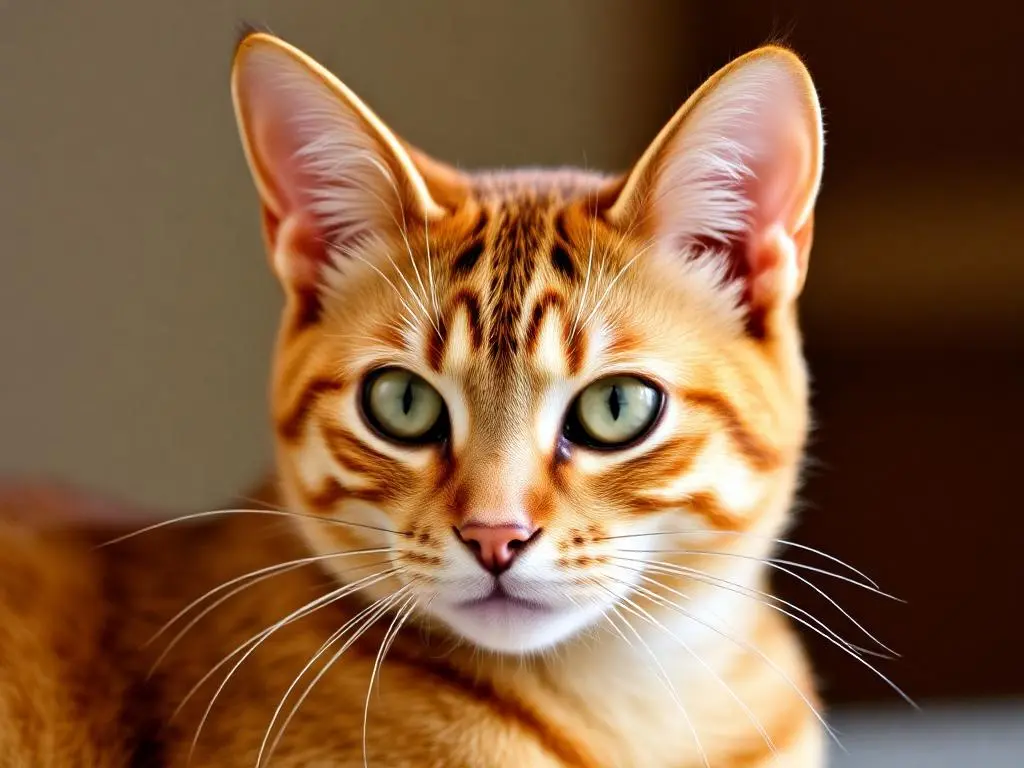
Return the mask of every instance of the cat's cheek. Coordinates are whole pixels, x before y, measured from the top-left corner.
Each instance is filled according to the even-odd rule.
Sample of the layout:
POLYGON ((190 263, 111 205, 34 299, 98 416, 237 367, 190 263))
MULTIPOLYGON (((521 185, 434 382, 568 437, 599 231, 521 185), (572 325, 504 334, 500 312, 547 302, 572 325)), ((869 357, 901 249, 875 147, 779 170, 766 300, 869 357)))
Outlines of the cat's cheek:
POLYGON ((745 461, 731 450, 727 436, 721 433, 711 437, 686 473, 649 492, 647 497, 660 500, 679 500, 681 509, 690 517, 689 524, 714 530, 719 528, 738 529, 749 525, 764 499, 770 484, 769 477, 756 471, 745 461))

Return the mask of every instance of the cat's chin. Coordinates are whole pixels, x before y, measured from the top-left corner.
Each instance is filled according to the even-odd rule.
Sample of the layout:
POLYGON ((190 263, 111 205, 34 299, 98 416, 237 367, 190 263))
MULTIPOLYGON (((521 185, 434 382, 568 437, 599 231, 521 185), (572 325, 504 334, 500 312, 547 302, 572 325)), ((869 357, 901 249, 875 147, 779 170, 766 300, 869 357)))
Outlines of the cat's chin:
POLYGON ((458 635, 484 649, 505 654, 522 655, 543 651, 567 640, 599 619, 603 609, 596 606, 552 606, 503 597, 455 603, 433 603, 429 610, 458 635))

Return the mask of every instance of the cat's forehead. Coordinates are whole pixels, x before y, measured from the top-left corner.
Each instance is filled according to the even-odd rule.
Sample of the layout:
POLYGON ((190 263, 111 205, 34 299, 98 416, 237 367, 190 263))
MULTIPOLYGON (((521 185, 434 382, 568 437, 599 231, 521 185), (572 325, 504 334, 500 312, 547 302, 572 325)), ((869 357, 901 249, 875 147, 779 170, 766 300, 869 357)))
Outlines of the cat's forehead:
POLYGON ((520 206, 535 206, 556 207, 587 198, 594 199, 602 193, 612 178, 606 175, 574 169, 518 169, 513 171, 483 172, 471 176, 471 189, 475 197, 486 206, 505 208, 514 210, 520 206))
POLYGON ((598 224, 596 214, 609 177, 577 171, 526 171, 480 174, 473 179, 474 215, 440 261, 439 328, 422 328, 426 361, 436 373, 449 375, 480 391, 532 388, 530 382, 567 379, 579 375, 593 349, 581 312, 594 304, 594 297, 583 294, 583 286, 596 278, 598 263, 607 267, 607 227, 598 224))
MULTIPOLYGON (((473 192, 479 213, 471 240, 488 259, 486 265, 496 281, 490 291, 515 291, 526 288, 532 276, 567 289, 580 272, 572 257, 582 238, 588 244, 599 234, 595 228, 587 225, 581 239, 578 225, 596 216, 608 186, 608 177, 577 171, 524 171, 480 175, 474 178, 473 192), (544 268, 545 257, 549 257, 559 275, 550 276, 544 268)), ((463 264, 457 261, 453 266, 455 274, 463 264)))

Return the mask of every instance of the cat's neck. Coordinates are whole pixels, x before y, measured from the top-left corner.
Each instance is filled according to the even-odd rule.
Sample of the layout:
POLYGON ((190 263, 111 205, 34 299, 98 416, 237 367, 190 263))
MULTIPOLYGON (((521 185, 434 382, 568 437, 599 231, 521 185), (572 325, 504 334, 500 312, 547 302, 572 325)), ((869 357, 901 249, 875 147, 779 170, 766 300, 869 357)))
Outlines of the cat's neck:
MULTIPOLYGON (((755 634, 754 624, 764 619, 762 612, 743 609, 740 600, 687 606, 687 616, 666 606, 646 606, 641 614, 621 613, 612 621, 603 622, 554 648, 528 656, 492 654, 438 633, 427 643, 422 632, 409 628, 389 652, 398 663, 414 658, 416 664, 471 691, 527 724, 543 722, 551 733, 589 733, 596 754, 615 756, 608 764, 651 764, 652 754, 666 764, 682 760, 694 749, 691 728, 703 728, 702 717, 722 706, 717 682, 747 654, 755 634), (711 630, 700 624, 712 613, 729 628, 711 630), (733 640, 723 642, 722 632, 733 640)), ((739 713, 737 729, 747 725, 744 713, 739 713)), ((690 755, 696 764, 700 755, 690 755)))

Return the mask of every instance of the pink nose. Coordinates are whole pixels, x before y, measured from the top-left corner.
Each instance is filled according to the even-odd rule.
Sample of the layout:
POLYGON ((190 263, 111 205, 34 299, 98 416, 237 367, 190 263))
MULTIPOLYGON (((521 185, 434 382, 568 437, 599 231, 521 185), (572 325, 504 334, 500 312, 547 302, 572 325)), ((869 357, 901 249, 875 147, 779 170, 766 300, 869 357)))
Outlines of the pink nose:
POLYGON ((461 541, 472 551, 482 566, 487 570, 497 575, 508 569, 515 558, 535 536, 538 531, 515 525, 490 525, 470 523, 459 528, 456 532, 461 541))

